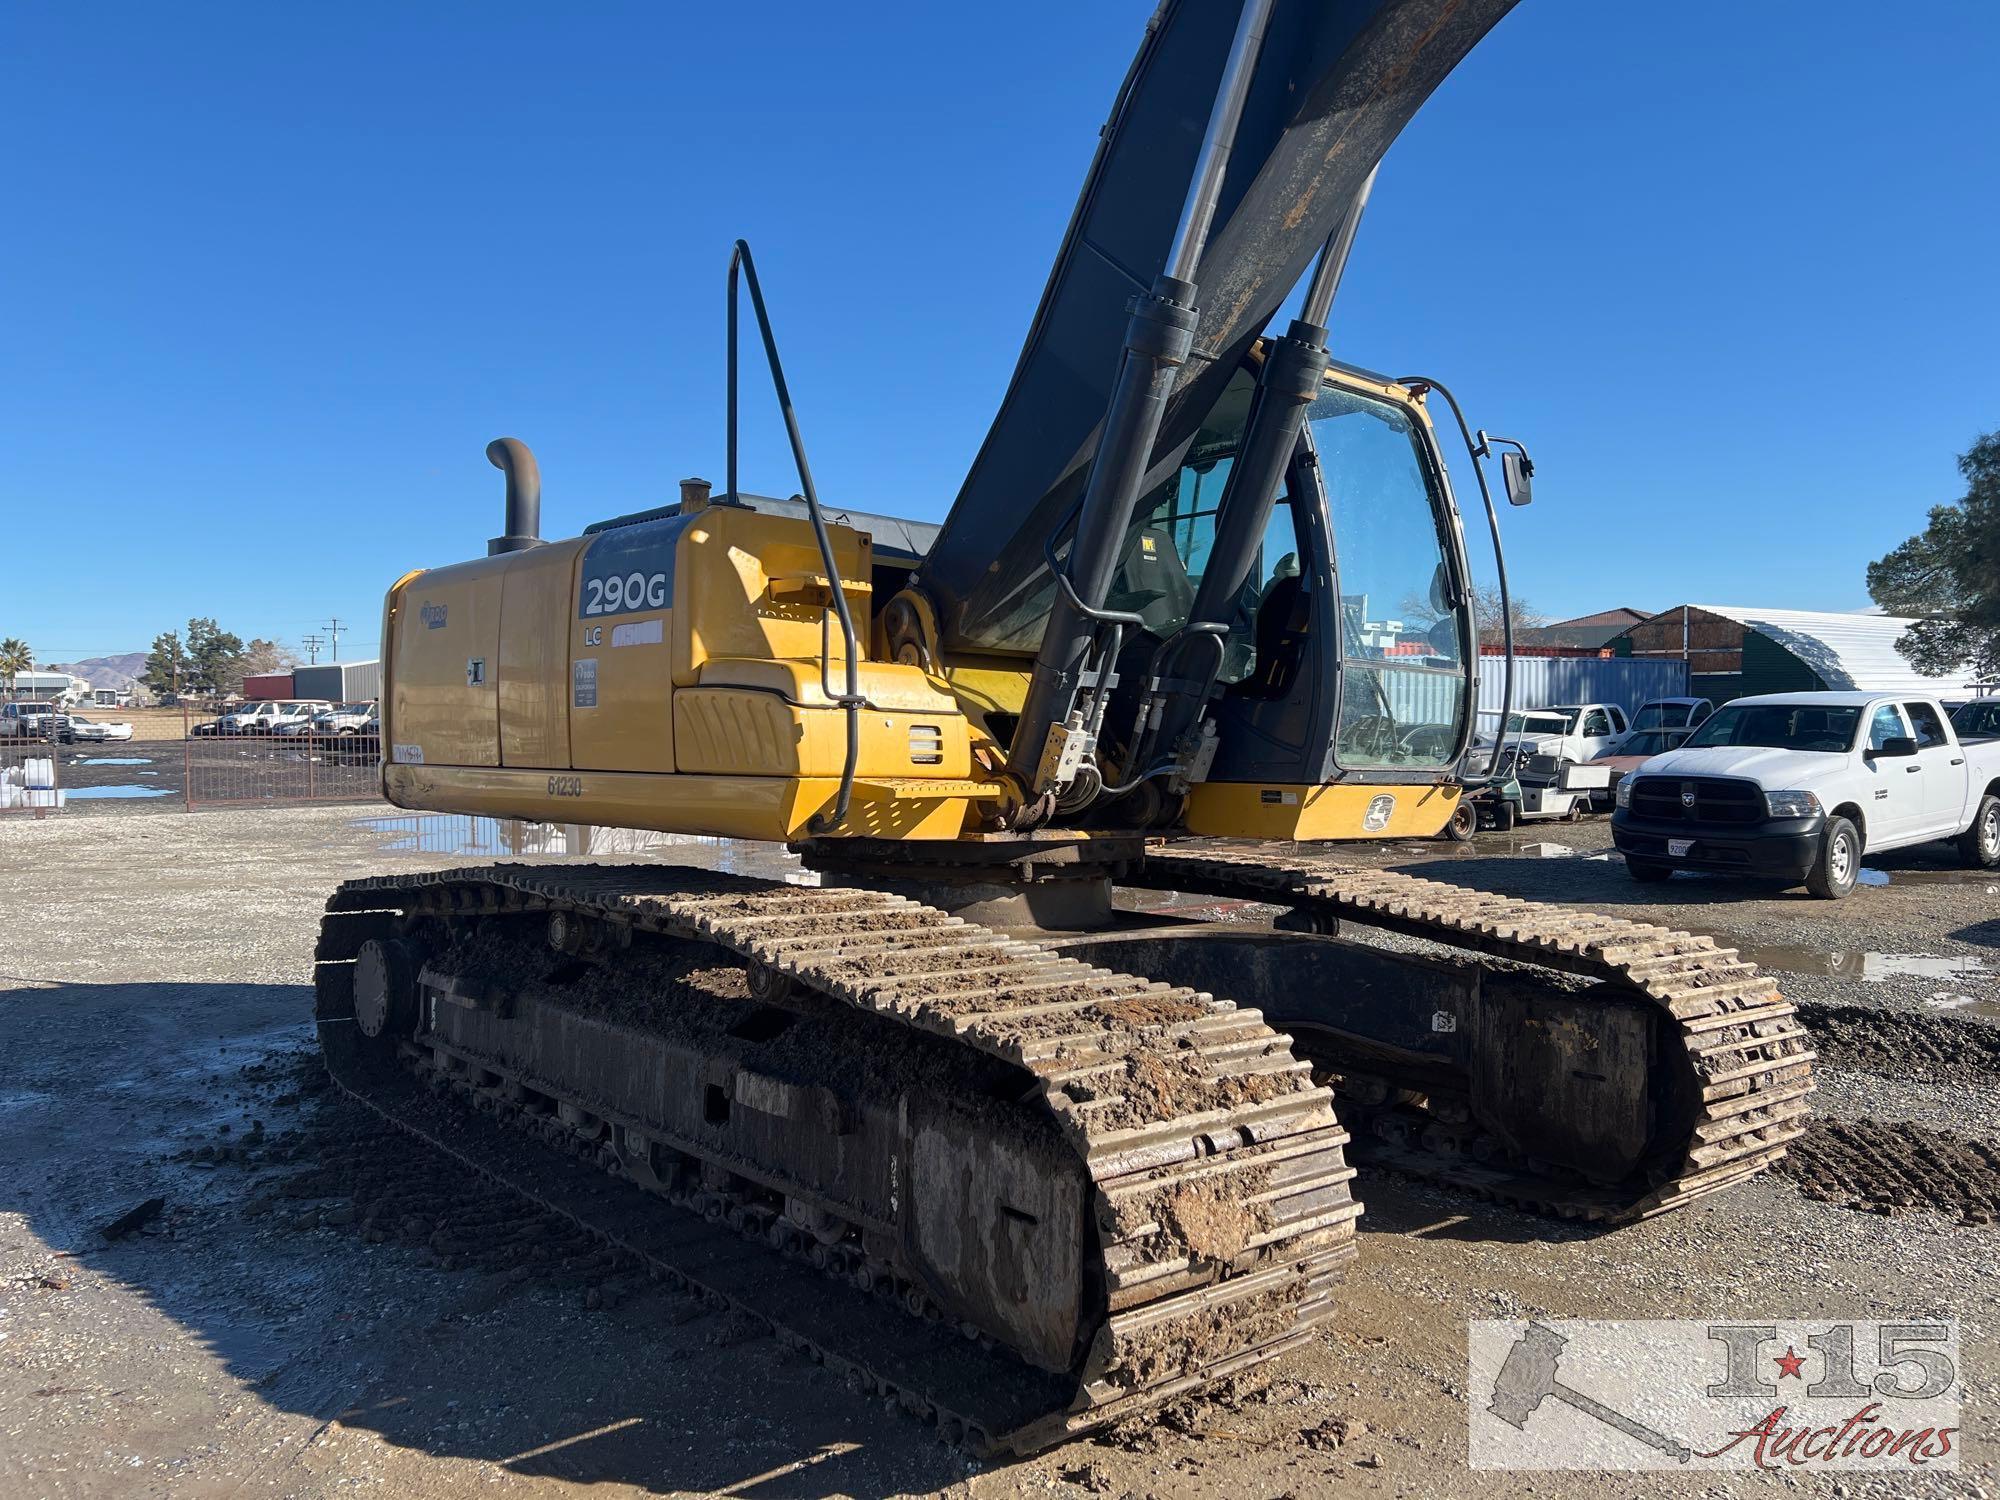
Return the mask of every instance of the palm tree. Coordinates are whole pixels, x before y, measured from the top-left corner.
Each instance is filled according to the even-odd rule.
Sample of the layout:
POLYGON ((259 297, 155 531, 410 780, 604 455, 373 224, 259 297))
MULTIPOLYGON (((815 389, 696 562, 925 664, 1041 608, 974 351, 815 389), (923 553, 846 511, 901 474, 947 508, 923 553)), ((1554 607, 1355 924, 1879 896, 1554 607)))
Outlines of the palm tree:
POLYGON ((33 669, 34 655, 27 643, 18 638, 10 637, 0 641, 0 676, 5 678, 9 698, 13 696, 18 675, 33 669))

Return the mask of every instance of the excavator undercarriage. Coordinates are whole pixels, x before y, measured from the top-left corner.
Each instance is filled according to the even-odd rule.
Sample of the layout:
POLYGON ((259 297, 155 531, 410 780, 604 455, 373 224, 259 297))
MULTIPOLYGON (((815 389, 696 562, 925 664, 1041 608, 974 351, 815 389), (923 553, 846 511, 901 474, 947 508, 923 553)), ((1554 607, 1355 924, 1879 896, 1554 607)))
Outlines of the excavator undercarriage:
POLYGON ((1337 1312, 1339 1269, 1354 1252, 1350 1156, 1532 1209, 1615 1224, 1667 1211, 1765 1168, 1801 1128, 1813 1054, 1773 985, 1706 938, 1479 893, 1287 848, 1214 840, 1156 844, 1123 865, 1122 885, 1266 903, 1318 932, 1165 918, 1023 937, 863 884, 806 887, 658 866, 503 866, 349 882, 331 901, 318 952, 316 1011, 335 1080, 389 1119, 705 1292, 740 1306, 976 1451, 1026 1451, 1123 1418, 1292 1348, 1337 1312), (1346 924, 1423 941, 1421 954, 1325 935, 1346 924), (468 1108, 515 1127, 505 1142, 468 1108))

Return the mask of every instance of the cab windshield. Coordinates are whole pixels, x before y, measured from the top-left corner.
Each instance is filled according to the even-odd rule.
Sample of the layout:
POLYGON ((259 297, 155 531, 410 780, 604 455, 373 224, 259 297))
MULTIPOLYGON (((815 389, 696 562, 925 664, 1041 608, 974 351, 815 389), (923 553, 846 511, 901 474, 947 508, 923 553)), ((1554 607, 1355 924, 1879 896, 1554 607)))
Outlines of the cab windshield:
POLYGON ((1813 752, 1845 753, 1854 746, 1861 711, 1859 707, 1833 705, 1768 704, 1760 705, 1731 705, 1720 709, 1683 743, 1689 749, 1725 746, 1753 746, 1813 752))
MULTIPOLYGON (((1138 615, 1146 634, 1164 640, 1186 625, 1210 563, 1222 498, 1234 467, 1256 384, 1247 370, 1234 378, 1187 448, 1178 471, 1141 499, 1122 547, 1106 601, 1108 608, 1138 615)), ((1285 625, 1306 611, 1306 591, 1314 584, 1305 565, 1305 534, 1288 487, 1282 484, 1246 574, 1228 605, 1228 629, 1216 682, 1261 695, 1283 680, 1300 644, 1286 641, 1285 625)))
POLYGON ((1576 722, 1576 714, 1553 711, 1534 711, 1525 713, 1516 713, 1509 716, 1506 731, 1509 735, 1521 733, 1538 734, 1567 734, 1576 722))
POLYGON ((1336 762, 1347 769, 1447 766, 1457 753, 1466 706, 1465 663, 1468 651, 1440 501, 1419 423, 1409 410, 1388 401, 1335 387, 1324 390, 1307 411, 1307 436, 1326 491, 1334 541, 1340 626, 1341 698, 1335 744, 1336 762))
POLYGON ((1650 703, 1642 707, 1634 717, 1633 724, 1635 729, 1678 728, 1688 724, 1694 706, 1686 703, 1650 703))

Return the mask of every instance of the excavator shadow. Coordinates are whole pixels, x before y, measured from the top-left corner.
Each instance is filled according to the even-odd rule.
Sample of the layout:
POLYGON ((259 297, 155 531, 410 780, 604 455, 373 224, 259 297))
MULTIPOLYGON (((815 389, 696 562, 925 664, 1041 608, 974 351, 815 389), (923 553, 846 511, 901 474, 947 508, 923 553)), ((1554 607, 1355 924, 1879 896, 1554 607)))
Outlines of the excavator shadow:
POLYGON ((1948 935, 1959 941, 1985 947, 2000 948, 2000 917, 1971 924, 1953 931, 1948 935))
POLYGON ((474 1465, 490 1474, 620 1482, 654 1493, 719 1490, 748 1495, 921 1492, 965 1479, 968 1460, 747 1322, 619 1270, 507 1191, 480 1183, 325 1087, 310 1024, 312 991, 300 985, 166 983, 47 986, 0 991, 0 1053, 10 1064, 0 1098, 0 1204, 18 1212, 0 1303, 39 1329, 32 1394, 0 1377, 0 1400, 39 1411, 14 1456, 39 1468, 35 1444, 134 1453, 195 1483, 203 1473, 263 1472, 280 1492, 309 1487, 308 1477, 374 1473, 399 1493, 426 1488, 424 1459, 474 1465), (101 1227, 154 1198, 165 1200, 137 1228, 108 1243, 101 1227), (131 1392, 146 1393, 144 1434, 127 1430, 131 1392), (489 1254, 480 1238, 512 1244, 489 1254))
POLYGON ((1356 1194, 1364 1209, 1356 1228, 1363 1258, 1378 1254, 1394 1255, 1398 1240, 1415 1239, 1501 1244, 1566 1243, 1594 1239, 1617 1231, 1603 1224, 1547 1218, 1479 1199, 1469 1193, 1425 1184, 1393 1172, 1372 1170, 1363 1164, 1356 1183, 1356 1194))
POLYGON ((1815 900, 1803 887, 1788 889, 1776 882, 1729 875, 1683 872, 1664 885, 1641 885, 1627 876, 1622 859, 1614 854, 1610 859, 1573 858, 1537 860, 1479 857, 1462 859, 1432 858, 1389 866, 1402 873, 1494 894, 1601 910, 1622 907, 1737 907, 1747 900, 1809 902, 1815 900))

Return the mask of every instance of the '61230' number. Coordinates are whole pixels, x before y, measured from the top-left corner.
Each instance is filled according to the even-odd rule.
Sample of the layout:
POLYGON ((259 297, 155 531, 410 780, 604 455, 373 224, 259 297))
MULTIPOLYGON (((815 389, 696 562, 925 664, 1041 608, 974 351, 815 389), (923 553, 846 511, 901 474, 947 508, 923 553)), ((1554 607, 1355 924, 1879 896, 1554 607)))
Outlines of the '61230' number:
POLYGON ((667 596, 667 576, 665 572, 643 573, 635 571, 621 576, 615 575, 605 579, 589 578, 584 581, 586 596, 582 612, 586 616, 665 606, 667 596))
POLYGON ((556 797, 583 797, 583 786, 581 778, 576 776, 549 776, 547 784, 547 794, 556 797))

